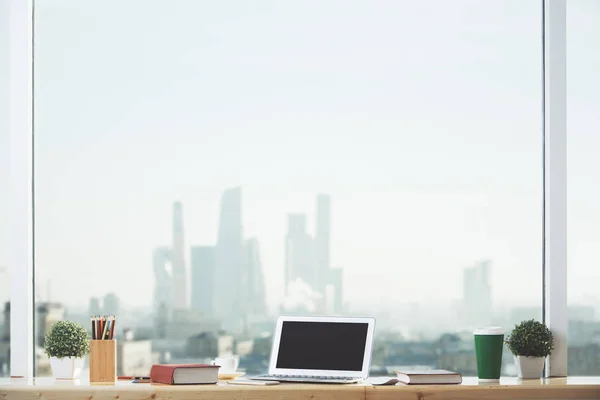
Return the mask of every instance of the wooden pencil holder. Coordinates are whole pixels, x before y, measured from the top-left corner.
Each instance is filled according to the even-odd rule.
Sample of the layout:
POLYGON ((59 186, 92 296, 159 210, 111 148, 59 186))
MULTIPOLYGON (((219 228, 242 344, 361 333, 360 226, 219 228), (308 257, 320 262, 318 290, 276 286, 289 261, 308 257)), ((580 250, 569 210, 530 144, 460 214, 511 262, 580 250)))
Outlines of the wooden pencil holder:
POLYGON ((116 382, 117 378, 116 371, 116 340, 90 340, 90 355, 89 359, 90 369, 90 383, 101 383, 116 382))

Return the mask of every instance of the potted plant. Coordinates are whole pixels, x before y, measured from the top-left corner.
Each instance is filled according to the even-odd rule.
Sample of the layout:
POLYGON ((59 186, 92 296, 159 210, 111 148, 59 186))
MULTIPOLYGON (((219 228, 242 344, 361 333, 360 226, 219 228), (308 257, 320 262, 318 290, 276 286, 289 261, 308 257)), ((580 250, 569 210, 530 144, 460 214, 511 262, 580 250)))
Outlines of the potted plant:
POLYGON ((540 322, 533 320, 528 320, 516 325, 510 336, 504 341, 513 354, 518 375, 522 379, 535 379, 541 377, 546 357, 551 354, 554 348, 553 335, 546 325, 540 322))
POLYGON ((79 324, 71 321, 59 321, 51 327, 50 331, 46 334, 44 346, 46 354, 50 357, 50 361, 53 374, 56 379, 77 379, 80 375, 83 368, 85 356, 89 353, 90 345, 87 332, 85 328, 79 324))

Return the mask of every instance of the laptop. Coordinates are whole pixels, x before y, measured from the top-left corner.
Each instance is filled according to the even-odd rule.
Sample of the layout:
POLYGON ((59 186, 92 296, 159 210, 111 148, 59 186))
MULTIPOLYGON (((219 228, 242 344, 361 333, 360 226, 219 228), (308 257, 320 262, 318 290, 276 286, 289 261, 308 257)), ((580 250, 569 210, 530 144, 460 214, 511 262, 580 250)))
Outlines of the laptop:
POLYGON ((289 382, 338 383, 356 383, 368 377, 371 360, 375 318, 335 317, 313 317, 283 316, 278 318, 274 337, 269 366, 268 374, 249 377, 249 379, 289 382))

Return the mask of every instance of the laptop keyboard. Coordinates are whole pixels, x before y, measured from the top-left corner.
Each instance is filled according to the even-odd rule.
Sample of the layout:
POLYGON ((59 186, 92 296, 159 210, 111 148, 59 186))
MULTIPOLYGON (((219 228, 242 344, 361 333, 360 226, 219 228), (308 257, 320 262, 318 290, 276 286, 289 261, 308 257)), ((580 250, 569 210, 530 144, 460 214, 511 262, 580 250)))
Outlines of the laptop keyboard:
POLYGON ((360 378, 352 377, 337 377, 327 376, 305 375, 288 375, 274 374, 272 375, 266 374, 264 375, 259 375, 255 376, 255 380, 256 379, 279 380, 283 381, 302 382, 309 382, 332 383, 350 383, 357 382, 361 380, 360 378))

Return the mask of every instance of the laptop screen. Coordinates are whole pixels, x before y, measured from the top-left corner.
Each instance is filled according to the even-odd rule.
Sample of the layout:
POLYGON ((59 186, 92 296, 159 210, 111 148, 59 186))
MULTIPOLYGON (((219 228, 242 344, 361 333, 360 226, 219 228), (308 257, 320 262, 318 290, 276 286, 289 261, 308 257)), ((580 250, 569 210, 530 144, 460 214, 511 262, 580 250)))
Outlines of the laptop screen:
POLYGON ((362 371, 368 329, 368 323, 322 322, 284 321, 282 326, 276 368, 314 370, 349 371, 362 371))

